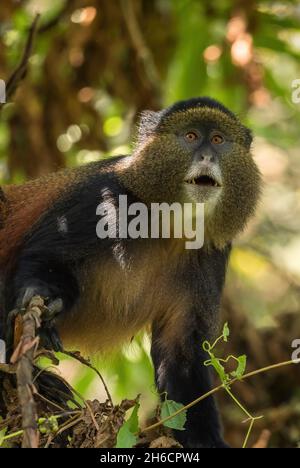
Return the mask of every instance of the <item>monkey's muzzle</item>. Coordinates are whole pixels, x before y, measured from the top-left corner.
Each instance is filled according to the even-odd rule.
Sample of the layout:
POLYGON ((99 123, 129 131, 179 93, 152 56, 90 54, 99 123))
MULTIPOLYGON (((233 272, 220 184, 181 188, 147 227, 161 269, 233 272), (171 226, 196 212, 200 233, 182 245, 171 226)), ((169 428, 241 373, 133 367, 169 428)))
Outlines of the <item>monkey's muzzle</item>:
POLYGON ((207 175, 199 175, 201 176, 190 178, 185 180, 185 182, 189 184, 196 185, 203 187, 221 187, 221 185, 213 176, 207 175))

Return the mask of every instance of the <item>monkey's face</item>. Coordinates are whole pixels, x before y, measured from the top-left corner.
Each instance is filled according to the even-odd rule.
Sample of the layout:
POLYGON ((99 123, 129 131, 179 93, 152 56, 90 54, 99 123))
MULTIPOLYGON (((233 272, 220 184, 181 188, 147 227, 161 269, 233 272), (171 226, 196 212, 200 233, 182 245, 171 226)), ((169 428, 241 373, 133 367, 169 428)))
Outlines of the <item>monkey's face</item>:
POLYGON ((204 106, 185 109, 145 113, 140 130, 138 145, 129 165, 120 176, 127 187, 142 200, 148 202, 189 202, 205 204, 205 226, 206 236, 216 245, 223 246, 242 230, 249 218, 254 212, 259 197, 261 181, 259 172, 253 160, 250 149, 252 140, 250 132, 229 110, 204 106))
POLYGON ((249 153, 251 139, 249 131, 236 120, 215 109, 190 109, 190 110, 171 115, 164 119, 157 129, 160 134, 160 138, 169 136, 169 146, 171 154, 165 155, 177 168, 182 170, 180 184, 182 188, 184 201, 190 201, 204 203, 216 202, 220 197, 227 182, 224 171, 230 169, 226 163, 226 159, 233 158, 233 154, 240 155, 245 152, 249 153), (183 155, 183 159, 178 157, 179 153, 183 155))
POLYGON ((182 145, 190 155, 190 164, 183 181, 183 195, 185 199, 195 202, 208 203, 210 206, 215 204, 220 196, 222 189, 223 182, 220 161, 223 154, 232 150, 232 143, 218 127, 217 125, 211 125, 205 122, 201 122, 195 127, 190 126, 178 135, 182 145))
POLYGON ((161 126, 163 132, 167 131, 173 134, 173 138, 185 153, 188 166, 183 165, 184 172, 181 177, 182 195, 183 202, 205 203, 205 234, 216 244, 220 246, 231 240, 238 232, 242 230, 249 218, 254 212, 260 193, 261 180, 259 172, 251 154, 250 148, 252 140, 250 131, 239 122, 237 118, 229 116, 217 109, 201 108, 203 109, 192 109, 170 116, 161 126), (182 117, 179 121, 180 113, 182 117))

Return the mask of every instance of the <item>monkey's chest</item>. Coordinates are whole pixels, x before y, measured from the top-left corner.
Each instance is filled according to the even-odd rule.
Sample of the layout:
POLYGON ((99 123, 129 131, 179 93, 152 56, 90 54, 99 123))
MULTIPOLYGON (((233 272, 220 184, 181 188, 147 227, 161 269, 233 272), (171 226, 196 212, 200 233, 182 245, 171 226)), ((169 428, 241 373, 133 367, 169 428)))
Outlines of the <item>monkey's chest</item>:
POLYGON ((124 341, 128 341, 140 330, 152 322, 172 313, 181 301, 172 286, 172 277, 167 259, 146 257, 124 264, 113 261, 109 261, 105 264, 94 265, 86 270, 80 279, 80 297, 78 302, 69 315, 66 322, 61 324, 61 333, 63 341, 67 346, 76 346, 82 350, 86 349, 88 353, 99 352, 114 348, 124 341))

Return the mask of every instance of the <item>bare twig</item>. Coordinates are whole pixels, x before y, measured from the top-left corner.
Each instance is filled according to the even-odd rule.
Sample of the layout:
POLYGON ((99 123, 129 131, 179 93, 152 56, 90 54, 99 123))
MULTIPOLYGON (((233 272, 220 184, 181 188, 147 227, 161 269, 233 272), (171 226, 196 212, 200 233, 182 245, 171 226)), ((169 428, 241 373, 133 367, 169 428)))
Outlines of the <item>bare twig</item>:
POLYGON ((8 364, 4 364, 0 363, 0 372, 11 374, 15 374, 16 372, 16 366, 14 365, 8 364))
POLYGON ((41 317, 44 306, 44 302, 41 297, 35 296, 30 302, 23 319, 23 331, 21 339, 11 358, 12 364, 17 363, 17 372, 16 370, 17 379, 18 395, 21 408, 22 418, 23 437, 22 448, 37 448, 39 444, 39 433, 37 429, 37 418, 36 407, 33 395, 34 394, 33 373, 33 361, 35 357, 35 353, 38 343, 38 337, 36 337, 36 330, 40 327, 41 321, 41 317))
POLYGON ((45 33, 54 28, 63 18, 70 8, 74 5, 74 1, 72 0, 66 0, 65 4, 63 6, 56 16, 52 18, 46 23, 42 24, 38 29, 38 34, 45 33))
POLYGON ((6 83, 6 101, 12 96, 16 89, 19 83, 24 77, 26 75, 28 64, 31 54, 35 35, 37 28, 39 18, 40 14, 37 14, 34 19, 28 33, 28 35, 23 53, 21 60, 19 64, 8 79, 6 83))
POLYGON ((39 398, 48 404, 51 405, 60 411, 64 412, 65 410, 65 409, 56 403, 52 401, 40 394, 41 393, 36 392, 35 395, 35 396, 39 398))
POLYGON ((135 10, 134 5, 132 0, 120 0, 122 10, 124 18, 132 43, 135 50, 138 58, 141 62, 143 66, 147 80, 147 84, 157 95, 159 98, 160 90, 160 80, 158 71, 154 62, 152 54, 150 50, 147 46, 140 27, 137 19, 135 10))
MULTIPOLYGON (((172 414, 149 426, 140 431, 143 434, 151 430, 155 429, 184 411, 185 411, 207 398, 213 395, 224 388, 224 384, 222 384, 216 387, 215 387, 206 393, 200 396, 194 400, 173 413, 172 414)), ((257 370, 248 373, 239 378, 235 378, 228 382, 228 387, 235 383, 239 381, 243 381, 256 375, 263 373, 283 367, 288 366, 295 364, 300 364, 300 359, 295 360, 290 360, 267 366, 257 370)))
POLYGON ((35 356, 36 359, 40 357, 46 358, 50 360, 54 366, 58 366, 59 364, 59 359, 55 356, 54 352, 43 348, 42 349, 38 349, 35 356))
POLYGON ((104 379, 99 371, 86 359, 78 352, 74 352, 63 350, 63 353, 75 359, 84 365, 88 367, 94 371, 97 374, 101 381, 103 385, 109 401, 112 407, 113 407, 113 403, 112 398, 109 391, 104 379))
POLYGON ((97 431, 99 432, 100 429, 98 424, 96 420, 92 409, 89 403, 87 402, 89 401, 85 401, 86 406, 91 416, 92 421, 97 431))

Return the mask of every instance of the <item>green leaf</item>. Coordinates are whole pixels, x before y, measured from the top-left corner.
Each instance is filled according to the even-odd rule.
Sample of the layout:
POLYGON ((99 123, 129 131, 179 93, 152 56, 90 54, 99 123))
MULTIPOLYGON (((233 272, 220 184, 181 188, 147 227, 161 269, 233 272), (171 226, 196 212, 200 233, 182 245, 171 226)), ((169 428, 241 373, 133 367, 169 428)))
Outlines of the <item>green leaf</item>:
POLYGON ((126 421, 119 431, 117 438, 116 448, 131 448, 136 444, 137 440, 137 436, 134 435, 130 430, 126 421))
POLYGON ((223 330, 223 339, 226 343, 228 341, 228 337, 230 334, 230 332, 227 321, 224 325, 223 330))
MULTIPOLYGON (((178 403, 172 400, 166 400, 162 403, 161 410, 161 418, 164 419, 170 416, 182 408, 183 408, 184 404, 178 403)), ((184 426, 186 422, 186 411, 182 411, 182 412, 172 418, 164 423, 164 426, 174 429, 181 430, 185 430, 184 426)))
POLYGON ((138 411, 140 406, 137 402, 129 418, 123 425, 120 429, 118 433, 117 439, 116 448, 132 448, 136 444, 137 440, 137 433, 139 428, 138 425, 138 411))
POLYGON ((244 374, 246 367, 247 356, 246 355, 242 355, 237 358, 238 364, 237 369, 231 373, 232 376, 237 378, 240 379, 244 374))
POLYGON ((1 447, 4 440, 4 438, 6 434, 8 428, 6 427, 5 427, 1 430, 0 431, 0 447, 1 447))
POLYGON ((219 360, 219 359, 214 356, 213 355, 210 361, 210 365, 212 365, 219 376, 222 382, 222 383, 226 384, 227 383, 229 379, 228 375, 225 371, 224 367, 221 364, 219 360))

